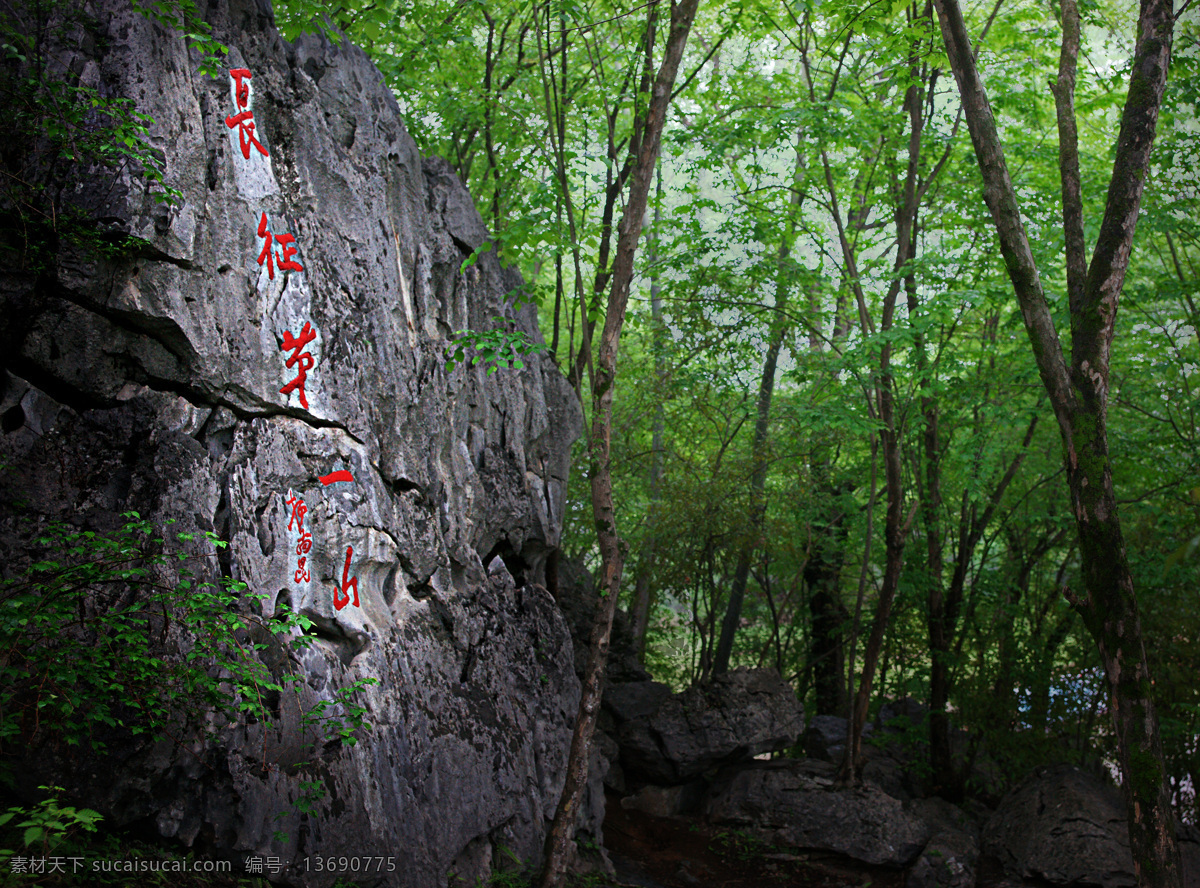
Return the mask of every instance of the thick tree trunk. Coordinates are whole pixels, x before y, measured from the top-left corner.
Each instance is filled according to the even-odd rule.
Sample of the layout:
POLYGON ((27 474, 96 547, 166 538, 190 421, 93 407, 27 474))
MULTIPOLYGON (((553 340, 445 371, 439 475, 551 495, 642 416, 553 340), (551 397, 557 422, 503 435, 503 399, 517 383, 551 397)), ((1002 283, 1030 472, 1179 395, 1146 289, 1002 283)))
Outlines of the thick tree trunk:
POLYGON ((1106 431, 1106 418, 1110 353, 1118 302, 1127 268, 1170 58, 1174 16, 1171 0, 1142 0, 1127 98, 1122 117, 1104 215, 1083 285, 1079 285, 1083 245, 1078 223, 1080 195, 1071 97, 1078 40, 1078 11, 1074 3, 1063 3, 1064 45, 1055 91, 1058 111, 1072 341, 1071 365, 1067 366, 1029 244, 987 96, 976 67, 957 0, 936 0, 943 38, 958 86, 1004 260, 1018 299, 1041 377, 1051 399, 1063 441, 1063 456, 1079 540, 1085 597, 1065 592, 1097 643, 1108 681, 1136 876, 1140 888, 1180 888, 1180 862, 1149 672, 1133 583, 1117 511, 1106 431))
POLYGON ((577 814, 587 783, 591 740, 599 713, 613 617, 619 595, 623 563, 622 544, 617 534, 612 488, 611 459, 612 405, 619 343, 634 270, 634 260, 661 142, 661 136, 676 76, 699 0, 682 0, 671 5, 670 31, 645 118, 637 164, 632 174, 629 197, 621 223, 605 320, 595 360, 595 376, 592 382, 592 427, 589 439, 591 497, 601 559, 600 600, 592 630, 578 714, 573 732, 563 791, 545 843, 546 860, 538 884, 539 888, 560 888, 573 856, 577 814))

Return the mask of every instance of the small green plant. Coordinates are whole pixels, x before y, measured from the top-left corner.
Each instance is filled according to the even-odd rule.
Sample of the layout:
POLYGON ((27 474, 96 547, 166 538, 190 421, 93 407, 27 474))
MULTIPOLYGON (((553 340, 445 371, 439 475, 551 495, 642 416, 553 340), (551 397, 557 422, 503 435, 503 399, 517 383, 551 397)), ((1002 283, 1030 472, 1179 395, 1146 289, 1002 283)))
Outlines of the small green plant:
POLYGON ((736 859, 741 862, 745 862, 761 858, 772 850, 772 845, 744 830, 718 832, 713 840, 713 850, 724 857, 736 859))
MULTIPOLYGON (((287 639, 295 649, 312 644, 310 619, 282 607, 266 620, 247 612, 247 601, 266 597, 249 595, 246 585, 223 576, 216 582, 198 579, 184 563, 212 557, 227 544, 214 534, 176 534, 178 544, 168 543, 150 523, 131 511, 124 526, 108 533, 81 530, 52 523, 34 538, 46 555, 15 577, 0 582, 0 780, 11 754, 37 744, 86 745, 101 753, 114 738, 124 743, 129 735, 181 740, 181 733, 199 731, 211 737, 218 729, 205 715, 216 711, 230 720, 272 721, 271 698, 303 680, 292 672, 276 678, 257 654, 287 639)), ((302 727, 313 729, 310 749, 323 742, 357 743, 356 731, 370 727, 355 696, 378 679, 359 679, 301 714, 302 727)), ((302 780, 294 811, 311 814, 326 792, 321 780, 302 780)), ((263 768, 274 768, 266 760, 266 735, 263 731, 263 768)), ((276 832, 275 839, 286 842, 287 834, 276 832)))
POLYGON ((167 28, 181 33, 190 46, 200 54, 199 75, 215 77, 222 73, 222 63, 229 49, 211 35, 211 26, 203 18, 193 0, 134 0, 134 8, 145 17, 157 22, 167 28))
POLYGON ((302 725, 307 726, 323 725, 327 728, 326 740, 338 739, 350 746, 357 744, 355 732, 360 729, 369 729, 370 725, 365 720, 366 708, 354 703, 354 696, 368 687, 380 683, 377 678, 366 678, 358 680, 336 692, 331 700, 318 701, 314 706, 302 715, 302 725))
MULTIPOLYGON (((12 828, 22 830, 22 837, 25 849, 39 842, 44 857, 56 850, 80 831, 95 833, 102 816, 97 812, 88 808, 63 807, 58 804, 58 795, 64 792, 63 787, 42 785, 38 787, 51 795, 32 808, 10 807, 6 813, 0 814, 0 829, 12 823, 12 828)), ((14 849, 0 849, 0 865, 6 865, 15 853, 14 849)))
POLYGON ((591 836, 580 832, 576 837, 576 843, 579 848, 591 852, 598 852, 600 849, 600 844, 591 836))
POLYGON ((487 375, 491 375, 501 368, 510 369, 523 369, 525 365, 523 359, 533 354, 547 351, 546 344, 533 342, 524 331, 509 328, 511 321, 496 315, 493 319, 500 325, 492 330, 477 332, 466 330, 457 332, 446 352, 446 370, 453 370, 456 365, 467 360, 467 353, 471 351, 469 367, 483 362, 487 367, 487 375))
MULTIPOLYGON (((328 795, 324 782, 319 780, 302 780, 299 785, 300 791, 300 796, 293 804, 290 812, 282 811, 275 814, 272 821, 277 822, 284 819, 291 813, 302 815, 311 815, 317 813, 317 804, 328 795)), ((285 843, 288 839, 288 834, 281 830, 276 830, 273 834, 274 841, 285 843)), ((296 764, 297 769, 307 766, 307 761, 296 764)))
MULTIPOLYGON (((122 733, 179 739, 179 732, 207 721, 206 734, 219 730, 200 715, 218 711, 229 719, 272 720, 269 698, 302 679, 291 672, 276 679, 257 654, 286 638, 298 649, 313 643, 308 618, 282 607, 269 620, 247 613, 246 600, 266 597, 249 595, 245 584, 223 577, 217 582, 198 579, 184 561, 211 558, 227 544, 212 534, 177 534, 178 544, 168 544, 149 522, 130 511, 123 526, 106 534, 53 523, 35 537, 46 557, 35 561, 20 575, 0 581, 0 755, 44 742, 75 746, 86 743, 99 752, 122 733)), ((320 728, 323 740, 356 744, 355 732, 366 727, 366 708, 355 703, 355 695, 378 679, 358 679, 302 714, 303 726, 320 728)))
POLYGON ((926 779, 931 776, 932 770, 928 755, 924 754, 928 735, 928 722, 927 717, 915 722, 906 714, 901 714, 883 722, 881 727, 888 730, 876 730, 863 741, 881 750, 893 745, 903 751, 907 770, 919 779, 926 779))

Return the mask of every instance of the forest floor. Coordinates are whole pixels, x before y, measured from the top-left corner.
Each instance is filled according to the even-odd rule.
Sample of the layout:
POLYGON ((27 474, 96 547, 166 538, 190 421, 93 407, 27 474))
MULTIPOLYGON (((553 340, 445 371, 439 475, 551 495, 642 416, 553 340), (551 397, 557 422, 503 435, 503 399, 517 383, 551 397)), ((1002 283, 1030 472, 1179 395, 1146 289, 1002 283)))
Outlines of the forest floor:
MULTIPOLYGON (((571 880, 572 888, 869 888, 904 888, 902 871, 866 865, 838 855, 772 846, 741 831, 720 829, 688 817, 658 817, 621 807, 618 796, 607 795, 604 834, 606 850, 617 871, 615 878, 592 874, 571 880)), ((6 863, 0 864, 0 888, 133 888, 273 888, 266 879, 234 874, 144 872, 135 877, 117 874, 12 873, 6 863)), ((183 860, 160 844, 145 842, 123 833, 104 834, 55 853, 83 855, 87 859, 112 859, 183 860)), ((529 888, 529 876, 513 872, 496 874, 486 882, 469 888, 529 888)), ((355 888, 378 883, 370 879, 358 882, 347 879, 338 882, 336 888, 355 888)))
POLYGON ((616 881, 606 884, 642 888, 868 888, 903 888, 903 871, 866 865, 841 856, 819 852, 802 852, 766 844, 744 833, 716 828, 690 818, 664 818, 622 808, 617 797, 610 794, 606 800, 606 815, 603 828, 605 845, 617 872, 616 881))

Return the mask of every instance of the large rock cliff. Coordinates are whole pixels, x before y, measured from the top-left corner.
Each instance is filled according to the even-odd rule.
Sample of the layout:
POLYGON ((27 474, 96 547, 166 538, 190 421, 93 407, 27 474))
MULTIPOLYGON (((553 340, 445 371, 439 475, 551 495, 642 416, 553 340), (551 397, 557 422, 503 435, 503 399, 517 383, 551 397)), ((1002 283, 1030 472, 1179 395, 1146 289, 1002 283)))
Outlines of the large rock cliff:
POLYGON ((313 619, 320 637, 292 666, 304 676, 302 704, 310 706, 363 677, 380 681, 361 696, 371 727, 355 747, 333 744, 308 765, 288 743, 299 711, 283 706, 281 728, 239 722, 215 750, 130 746, 106 761, 28 762, 20 777, 28 789, 62 766, 78 792, 116 824, 140 824, 212 856, 279 858, 285 867, 271 879, 324 887, 335 878, 302 862, 318 856, 389 857, 398 865, 377 884, 441 887, 452 870, 473 884, 502 844, 524 860, 536 858, 559 791, 578 694, 568 629, 543 583, 545 560, 559 543, 570 444, 582 428, 577 402, 551 361, 534 357, 522 372, 445 367, 444 351, 453 330, 489 328, 498 314, 539 339, 532 309, 514 314, 505 297, 521 282, 488 252, 461 266, 488 237, 469 196, 445 163, 421 159, 382 78, 360 49, 307 35, 291 45, 277 34, 266 0, 212 0, 206 12, 216 37, 232 48, 227 67, 251 72, 241 96, 234 77, 202 78, 182 39, 135 13, 125 0, 94 0, 92 32, 57 48, 65 69, 106 96, 127 96, 154 119, 150 141, 166 155, 166 184, 183 192, 175 207, 157 204, 142 180, 126 172, 97 171, 68 184, 99 227, 137 239, 114 259, 62 243, 50 269, 0 269, 2 392, 0 545, 11 565, 30 547, 25 517, 107 530, 129 509, 185 530, 213 531, 229 543, 219 559, 222 572, 267 595, 264 616, 284 602, 313 619), (289 494, 304 499, 312 545, 300 582, 289 494), (360 605, 334 607, 349 548, 360 605), (262 153, 227 119, 251 109, 262 153), (309 815, 295 805, 315 778, 326 792, 309 815), (324 485, 319 478, 346 469, 355 481, 324 485), (309 324, 315 335, 301 350, 287 347, 309 324), (269 270, 262 231, 275 237, 269 270), (305 385, 284 393, 304 367, 305 385))

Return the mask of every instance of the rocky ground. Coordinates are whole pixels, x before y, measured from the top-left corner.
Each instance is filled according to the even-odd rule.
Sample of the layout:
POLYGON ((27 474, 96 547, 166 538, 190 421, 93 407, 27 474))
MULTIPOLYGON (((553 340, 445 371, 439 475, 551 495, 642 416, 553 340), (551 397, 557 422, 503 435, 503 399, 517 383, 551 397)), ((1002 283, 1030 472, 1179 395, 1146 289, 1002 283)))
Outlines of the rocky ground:
POLYGON ((720 829, 691 818, 659 817, 621 807, 619 798, 610 794, 604 828, 607 848, 617 873, 613 885, 643 888, 696 888, 701 885, 716 888, 853 888, 901 888, 904 882, 903 873, 889 868, 863 864, 835 854, 791 849, 767 844, 740 831, 720 829))

